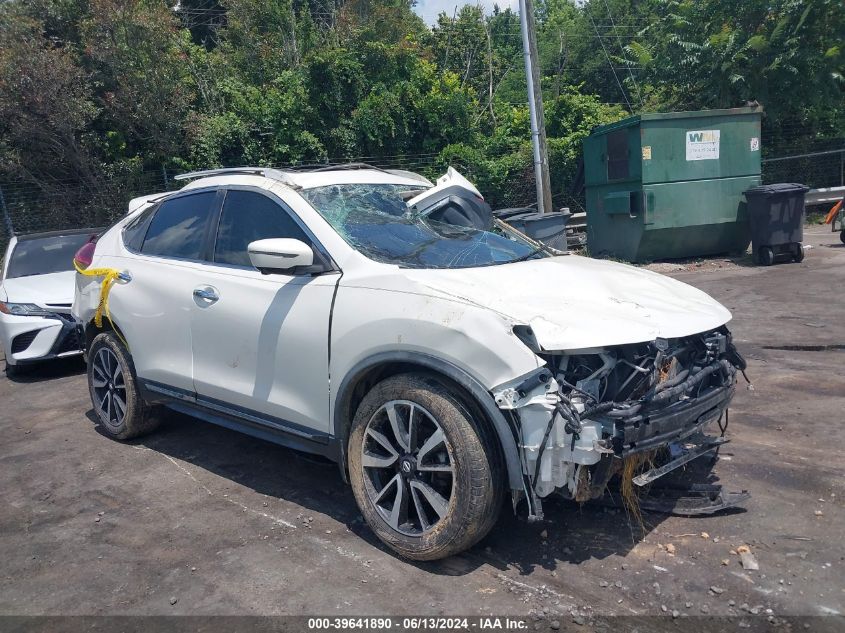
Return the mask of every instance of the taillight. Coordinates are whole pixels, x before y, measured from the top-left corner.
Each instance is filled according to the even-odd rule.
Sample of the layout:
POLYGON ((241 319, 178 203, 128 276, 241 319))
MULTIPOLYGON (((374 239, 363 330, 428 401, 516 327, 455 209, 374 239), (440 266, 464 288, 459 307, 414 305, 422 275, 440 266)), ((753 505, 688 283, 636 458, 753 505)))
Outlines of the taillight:
POLYGON ((77 266, 82 269, 87 269, 92 263, 96 246, 95 237, 94 237, 81 247, 74 256, 74 261, 77 266))

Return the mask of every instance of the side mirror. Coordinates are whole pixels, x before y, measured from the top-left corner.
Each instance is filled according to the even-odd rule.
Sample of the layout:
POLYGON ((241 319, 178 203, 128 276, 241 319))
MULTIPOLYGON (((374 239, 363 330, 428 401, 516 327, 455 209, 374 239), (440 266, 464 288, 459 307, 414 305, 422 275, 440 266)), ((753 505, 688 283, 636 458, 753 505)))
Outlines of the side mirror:
POLYGON ((248 246, 248 251, 251 264, 262 273, 267 274, 278 272, 290 273, 293 268, 308 267, 314 263, 314 255, 310 246, 299 240, 287 238, 272 238, 251 242, 248 246))

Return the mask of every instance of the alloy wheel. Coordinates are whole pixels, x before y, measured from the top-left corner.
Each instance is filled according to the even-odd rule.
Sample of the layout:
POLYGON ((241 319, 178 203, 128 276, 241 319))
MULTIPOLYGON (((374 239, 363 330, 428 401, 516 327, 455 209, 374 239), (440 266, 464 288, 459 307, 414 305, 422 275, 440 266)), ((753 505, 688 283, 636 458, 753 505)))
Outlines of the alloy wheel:
POLYGON ((92 383, 95 405, 101 418, 113 427, 120 427, 126 415, 127 402, 126 385, 122 368, 115 354, 106 347, 102 347, 96 353, 92 363, 92 383))
POLYGON ((392 400, 381 406, 367 423, 362 448, 362 463, 366 488, 370 501, 390 527, 403 535, 417 537, 431 530, 447 515, 453 494, 454 480, 454 463, 451 449, 442 428, 433 415, 420 405, 410 401, 392 400))

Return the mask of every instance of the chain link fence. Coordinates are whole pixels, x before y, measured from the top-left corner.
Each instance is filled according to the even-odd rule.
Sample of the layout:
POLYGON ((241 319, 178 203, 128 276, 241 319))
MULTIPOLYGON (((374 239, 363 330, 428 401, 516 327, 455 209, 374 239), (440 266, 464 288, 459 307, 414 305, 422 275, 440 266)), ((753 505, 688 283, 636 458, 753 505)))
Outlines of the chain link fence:
MULTIPOLYGON (((11 227, 18 234, 61 229, 108 226, 125 214, 129 200, 137 196, 176 189, 183 186, 172 178, 183 170, 161 166, 153 169, 98 174, 80 181, 25 182, 0 180, 0 210, 5 226, 0 233, 0 253, 5 252, 11 227)), ((450 164, 471 180, 477 182, 494 209, 536 205, 536 189, 530 154, 517 154, 503 174, 490 174, 484 167, 457 159, 443 160, 437 153, 373 157, 367 156, 333 160, 329 162, 362 162, 386 169, 402 169, 419 173, 435 181, 450 164)), ((801 182, 813 188, 845 185, 845 138, 800 144, 801 149, 809 147, 816 151, 774 155, 769 151, 763 156, 763 182, 801 182)), ((568 193, 570 183, 552 181, 555 208, 569 207, 572 212, 584 211, 584 196, 568 193)))
MULTIPOLYGON (((763 182, 769 183, 798 181, 812 188, 845 186, 845 147, 838 149, 834 149, 787 156, 781 156, 763 159, 763 182)), ((843 139, 840 144, 845 144, 843 139)))

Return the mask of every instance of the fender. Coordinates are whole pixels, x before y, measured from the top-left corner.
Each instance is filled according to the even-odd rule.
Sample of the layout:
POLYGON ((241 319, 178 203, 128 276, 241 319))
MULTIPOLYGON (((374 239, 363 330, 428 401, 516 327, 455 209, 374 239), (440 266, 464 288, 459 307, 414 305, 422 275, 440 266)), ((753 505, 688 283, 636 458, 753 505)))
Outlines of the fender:
POLYGON ((497 406, 492 396, 482 384, 464 370, 449 362, 428 354, 403 350, 396 350, 377 353, 358 362, 347 374, 340 383, 335 400, 333 412, 333 436, 339 440, 341 455, 340 463, 343 477, 347 479, 345 468, 346 460, 346 448, 351 416, 347 412, 354 388, 360 378, 376 366, 391 363, 406 363, 427 368, 448 378, 462 386, 472 397, 492 423, 502 449, 511 490, 524 491, 522 465, 513 430, 497 406))

